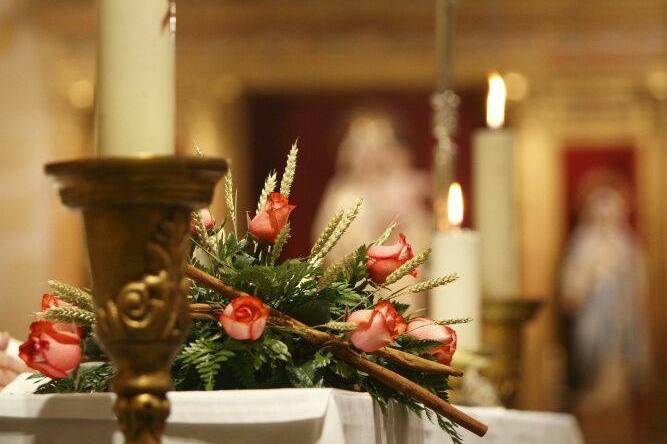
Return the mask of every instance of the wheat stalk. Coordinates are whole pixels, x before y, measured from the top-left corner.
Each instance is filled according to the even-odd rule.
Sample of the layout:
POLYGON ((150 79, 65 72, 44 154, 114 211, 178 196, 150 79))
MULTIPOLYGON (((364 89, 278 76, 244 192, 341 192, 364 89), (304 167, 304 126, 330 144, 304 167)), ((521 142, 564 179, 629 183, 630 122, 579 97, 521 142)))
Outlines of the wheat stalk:
POLYGON ((291 189, 294 179, 296 170, 297 162, 298 150, 297 141, 295 141, 292 146, 288 155, 284 172, 281 180, 280 189, 280 193, 284 195, 287 199, 289 197, 291 189))
POLYGON ((405 292, 414 293, 418 293, 426 291, 455 282, 460 276, 456 273, 447 275, 430 279, 416 284, 408 288, 405 292))
POLYGON ((233 179, 231 169, 227 174, 225 178, 224 185, 225 201, 228 211, 228 213, 232 221, 234 232, 237 236, 237 222, 236 205, 237 197, 235 194, 233 186, 233 179))
POLYGON ((340 220, 333 231, 319 251, 315 255, 311 255, 309 262, 312 264, 317 265, 324 259, 337 243, 358 215, 361 207, 362 200, 358 198, 354 205, 346 211, 343 214, 340 220))
POLYGON ((384 283, 386 285, 392 284, 396 282, 405 276, 413 270, 427 261, 431 253, 431 249, 429 248, 421 253, 417 256, 407 261, 388 276, 384 283))
POLYGON ((398 225, 398 223, 396 222, 392 222, 385 230, 373 243, 373 245, 382 245, 391 235, 395 229, 398 225))
POLYGON ((318 327, 343 332, 347 332, 355 330, 359 326, 355 323, 351 322, 330 321, 318 327))
POLYGON ((277 174, 274 170, 267 176, 259 198, 256 213, 260 213, 266 205, 268 199, 268 195, 275 190, 277 182, 277 174))
POLYGON ((464 324, 469 323, 473 321, 473 318, 467 317, 469 318, 453 318, 440 321, 436 321, 437 324, 442 325, 451 325, 464 324))
POLYGON ((49 280, 48 284, 51 290, 57 297, 63 301, 74 305, 84 310, 92 312, 94 311, 94 305, 92 295, 80 288, 55 280, 49 280))
POLYGON ((72 323, 85 326, 92 326, 95 322, 95 315, 91 312, 75 307, 51 307, 45 311, 38 313, 38 318, 55 322, 68 323, 72 323))
POLYGON ((330 220, 320 235, 312 248, 310 253, 310 257, 316 256, 322 249, 337 227, 344 214, 344 210, 340 209, 335 214, 330 220))
POLYGON ((274 264, 279 258, 285 245, 291 236, 291 229, 289 221, 283 227, 277 236, 270 254, 269 263, 274 264))
POLYGON ((325 288, 335 281, 338 274, 342 271, 350 264, 355 260, 357 253, 353 252, 347 255, 326 269, 323 274, 319 279, 317 287, 318 291, 325 288))

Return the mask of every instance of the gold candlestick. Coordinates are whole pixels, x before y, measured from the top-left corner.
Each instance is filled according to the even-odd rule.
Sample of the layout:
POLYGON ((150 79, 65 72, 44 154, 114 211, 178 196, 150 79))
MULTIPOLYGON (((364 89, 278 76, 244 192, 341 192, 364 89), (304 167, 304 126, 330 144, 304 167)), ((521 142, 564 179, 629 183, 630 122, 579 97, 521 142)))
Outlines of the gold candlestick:
POLYGON ((167 157, 93 159, 54 163, 46 165, 46 172, 57 179, 64 205, 83 209, 93 282, 97 321, 96 333, 116 369, 113 389, 117 395, 115 412, 128 444, 159 443, 170 408, 166 394, 172 387, 170 372, 172 360, 187 335, 189 327, 188 288, 184 274, 189 248, 188 237, 192 210, 207 206, 212 198, 214 186, 228 169, 225 160, 167 157))
POLYGON ((516 397, 522 378, 523 338, 524 327, 535 315, 542 305, 542 301, 519 298, 503 299, 487 298, 483 303, 483 337, 484 349, 490 353, 490 365, 482 372, 495 386, 502 403, 507 407, 515 407, 516 397))

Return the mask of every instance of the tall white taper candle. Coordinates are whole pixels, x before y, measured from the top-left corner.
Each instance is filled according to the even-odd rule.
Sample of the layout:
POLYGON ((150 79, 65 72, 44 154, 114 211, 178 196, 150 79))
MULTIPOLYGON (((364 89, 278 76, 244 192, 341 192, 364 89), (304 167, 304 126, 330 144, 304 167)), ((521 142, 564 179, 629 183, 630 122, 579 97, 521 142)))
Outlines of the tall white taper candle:
POLYGON ((520 288, 519 275, 518 240, 517 228, 518 218, 515 184, 514 134, 511 130, 500 128, 504 121, 504 106, 505 96, 504 83, 497 73, 490 77, 489 99, 487 103, 487 121, 490 127, 478 130, 474 135, 473 141, 474 177, 474 223, 482 238, 482 290, 485 297, 502 298, 518 297, 520 288))
POLYGON ((168 20, 169 0, 98 0, 98 49, 97 86, 98 90, 97 113, 97 140, 99 153, 103 156, 139 156, 147 154, 173 154, 175 150, 175 35, 170 30, 168 20))

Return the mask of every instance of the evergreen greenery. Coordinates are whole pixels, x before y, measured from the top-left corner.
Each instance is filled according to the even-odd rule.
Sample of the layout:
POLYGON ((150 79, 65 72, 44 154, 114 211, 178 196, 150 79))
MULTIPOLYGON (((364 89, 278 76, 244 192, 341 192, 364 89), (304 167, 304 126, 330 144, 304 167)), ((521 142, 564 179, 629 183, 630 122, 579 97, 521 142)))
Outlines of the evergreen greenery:
MULTIPOLYGON (((353 310, 371 308, 380 300, 392 297, 390 290, 371 281, 366 268, 367 246, 363 245, 330 267, 324 268, 321 263, 359 213, 361 201, 357 201, 351 208, 337 213, 315 244, 308 258, 279 261, 280 252, 289 238, 289 225, 281 232, 273 247, 248 235, 238 237, 236 198, 229 175, 225 185, 226 199, 232 230, 225 230, 226 221, 210 233, 202 233, 212 238, 211 265, 203 265, 193 256, 190 263, 237 289, 258 296, 267 305, 293 317, 306 324, 326 331, 344 340, 355 325, 345 322, 346 315, 353 310)), ((255 341, 239 341, 228 337, 217 320, 194 319, 188 339, 173 362, 172 372, 176 390, 208 390, 301 387, 330 387, 369 392, 384 410, 394 401, 438 423, 451 437, 456 444, 462 441, 454 424, 408 396, 376 381, 367 374, 338 359, 324 347, 315 346, 305 341, 298 331, 268 323, 263 335, 255 341)), ((114 370, 106 363, 90 367, 83 366, 69 378, 47 382, 39 388, 39 393, 104 391, 109 389, 114 370)), ((92 300, 87 292, 61 283, 50 282, 56 294, 78 306, 67 313, 51 309, 44 314, 47 318, 86 324, 91 324, 92 300)), ((367 358, 408 378, 447 400, 448 381, 446 377, 408 370, 369 353, 367 358)), ((230 301, 225 296, 193 282, 189 296, 190 303, 208 304, 215 310, 222 310, 230 301)), ((431 341, 420 341, 406 335, 400 335, 392 346, 406 352, 429 357, 423 353, 439 343, 431 341)), ((290 152, 280 188, 283 193, 288 193, 293 182, 297 150, 295 144, 290 152)), ((425 261, 430 251, 425 251, 391 274, 387 282, 395 282, 425 261)), ((412 285, 406 291, 421 291, 452 282, 456 276, 445 276, 412 285)), ((276 173, 270 173, 259 198, 259 209, 276 186, 276 173)), ((387 240, 395 227, 393 223, 374 243, 379 245, 387 240)), ((408 306, 395 303, 396 310, 404 314, 408 306)), ((96 347, 86 347, 86 353, 96 347)))

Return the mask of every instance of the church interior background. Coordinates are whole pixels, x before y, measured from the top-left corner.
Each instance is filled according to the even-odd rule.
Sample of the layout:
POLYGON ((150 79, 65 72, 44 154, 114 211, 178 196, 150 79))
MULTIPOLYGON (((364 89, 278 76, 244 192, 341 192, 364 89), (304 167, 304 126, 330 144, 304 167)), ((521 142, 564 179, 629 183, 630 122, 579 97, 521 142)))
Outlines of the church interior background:
MULTIPOLYGON (((624 191, 630 225, 644 252, 647 288, 646 308, 637 323, 646 328, 650 345, 647 391, 601 416, 577 411, 588 443, 667 442, 667 383, 664 377, 667 341, 667 203, 667 4, 662 0, 538 0, 462 0, 458 2, 454 43, 454 88, 462 99, 456 138, 460 152, 456 176, 468 191, 472 186, 471 136, 482 125, 487 72, 497 70, 504 75, 508 90, 508 123, 517 133, 517 171, 522 294, 545 301, 540 313, 527 327, 519 408, 562 411, 574 408, 568 395, 567 324, 563 322, 563 263, 569 239, 575 229, 584 191, 598 173, 624 191)), ((270 167, 278 164, 298 137, 303 161, 295 237, 289 253, 302 255, 317 217, 318 205, 338 167, 338 151, 350 120, 361 113, 388 116, 417 173, 428 175, 432 162, 431 105, 435 74, 433 4, 431 0, 191 0, 179 3, 177 144, 180 153, 191 153, 195 144, 206 154, 228 157, 234 167, 241 207, 252 208, 254 195, 270 167)), ((0 223, 0 329, 22 339, 30 320, 34 295, 41 294, 49 276, 82 285, 89 284, 82 227, 78 215, 62 207, 41 169, 45 161, 93 154, 95 86, 93 2, 86 0, 0 0, 0 205, 4 211, 0 223)), ((219 213, 225 204, 218 198, 213 206, 219 213)))

